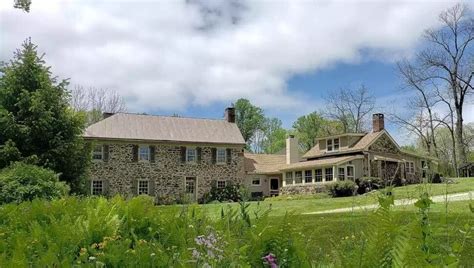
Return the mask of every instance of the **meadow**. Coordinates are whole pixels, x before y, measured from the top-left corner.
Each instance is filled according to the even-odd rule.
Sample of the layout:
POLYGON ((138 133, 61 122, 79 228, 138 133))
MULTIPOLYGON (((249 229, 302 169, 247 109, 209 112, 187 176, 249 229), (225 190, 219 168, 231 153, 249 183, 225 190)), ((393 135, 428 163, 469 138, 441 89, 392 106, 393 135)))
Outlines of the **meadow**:
POLYGON ((470 266, 474 261, 474 241, 472 235, 474 223, 473 202, 469 200, 443 204, 430 202, 430 195, 471 191, 474 187, 474 179, 463 179, 454 184, 422 185, 412 185, 393 189, 392 196, 380 191, 361 196, 342 198, 331 198, 321 195, 310 197, 270 198, 262 202, 246 202, 227 204, 155 206, 149 197, 142 196, 127 200, 117 196, 111 199, 92 197, 69 197, 52 201, 36 200, 19 204, 9 204, 0 207, 0 267, 139 267, 377 267, 409 267, 470 266), (301 213, 372 203, 379 203, 381 208, 347 213, 307 215, 301 213), (394 199, 412 197, 418 199, 417 204, 393 207, 394 199))

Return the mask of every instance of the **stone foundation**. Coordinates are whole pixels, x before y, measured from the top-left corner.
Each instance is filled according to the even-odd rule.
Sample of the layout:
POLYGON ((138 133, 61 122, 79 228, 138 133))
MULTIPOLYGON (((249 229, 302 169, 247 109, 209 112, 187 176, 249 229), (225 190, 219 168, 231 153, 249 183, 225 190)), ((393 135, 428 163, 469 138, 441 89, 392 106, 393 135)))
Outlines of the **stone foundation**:
POLYGON ((326 185, 324 184, 321 184, 317 185, 295 185, 285 186, 280 189, 280 195, 309 195, 324 192, 326 191, 326 185))

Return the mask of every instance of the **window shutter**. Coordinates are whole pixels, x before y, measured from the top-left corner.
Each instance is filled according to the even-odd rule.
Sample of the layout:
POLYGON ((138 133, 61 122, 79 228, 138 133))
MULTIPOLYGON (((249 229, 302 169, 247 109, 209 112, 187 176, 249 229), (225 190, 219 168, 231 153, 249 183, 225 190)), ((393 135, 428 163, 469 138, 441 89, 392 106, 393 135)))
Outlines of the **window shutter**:
POLYGON ((109 158, 109 145, 103 145, 103 160, 104 162, 108 162, 109 158))
POLYGON ((132 152, 132 162, 138 162, 138 145, 133 145, 132 152))
POLYGON ((227 164, 231 164, 232 158, 232 150, 229 148, 227 148, 226 151, 226 158, 227 164))
POLYGON ((138 181, 137 179, 133 179, 132 181, 131 190, 133 196, 139 195, 138 194, 138 181))
POLYGON ((202 151, 201 147, 197 147, 196 149, 197 157, 197 162, 200 163, 202 158, 202 151))
POLYGON ((110 193, 109 180, 102 180, 103 188, 103 195, 108 196, 110 195, 110 193))
POLYGON ((186 162, 186 147, 182 146, 181 149, 181 162, 184 163, 186 162))
POLYGON ((149 146, 150 154, 150 162, 154 163, 155 161, 155 146, 149 146))
POLYGON ((149 182, 149 195, 154 197, 155 195, 155 181, 154 179, 150 179, 149 182))
POLYGON ((212 148, 211 150, 212 154, 212 163, 215 164, 216 162, 217 152, 216 148, 212 148))

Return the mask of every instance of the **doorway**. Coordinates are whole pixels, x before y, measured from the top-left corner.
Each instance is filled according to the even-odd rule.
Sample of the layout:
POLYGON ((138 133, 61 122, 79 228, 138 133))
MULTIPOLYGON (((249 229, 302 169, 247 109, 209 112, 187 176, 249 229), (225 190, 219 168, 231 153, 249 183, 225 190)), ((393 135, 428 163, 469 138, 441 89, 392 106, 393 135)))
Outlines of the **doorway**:
POLYGON ((275 196, 279 194, 279 178, 270 178, 270 196, 275 196))
POLYGON ((186 197, 190 199, 188 200, 195 201, 197 196, 196 197, 197 187, 196 178, 194 177, 186 177, 185 182, 185 189, 186 197))

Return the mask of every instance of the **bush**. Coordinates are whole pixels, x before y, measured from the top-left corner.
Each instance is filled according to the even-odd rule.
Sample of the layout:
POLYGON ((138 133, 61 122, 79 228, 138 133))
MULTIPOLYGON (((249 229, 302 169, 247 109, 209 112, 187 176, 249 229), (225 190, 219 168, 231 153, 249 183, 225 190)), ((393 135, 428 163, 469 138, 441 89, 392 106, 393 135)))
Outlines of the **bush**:
POLYGON ((375 177, 363 177, 359 179, 355 179, 358 186, 357 191, 358 194, 363 194, 369 192, 373 190, 381 189, 385 187, 385 184, 381 178, 375 177))
POLYGON ((338 197, 353 196, 357 189, 357 186, 355 182, 347 180, 348 181, 340 181, 333 183, 332 183, 326 187, 329 193, 332 197, 338 197))
POLYGON ((65 183, 59 181, 58 174, 56 174, 51 170, 28 164, 18 162, 0 171, 0 204, 9 203, 13 202, 18 203, 25 201, 30 201, 37 198, 51 199, 64 196, 68 193, 69 189, 65 183))
POLYGON ((218 188, 215 186, 212 187, 209 193, 205 194, 202 201, 204 203, 208 203, 213 201, 226 202, 231 201, 235 202, 243 200, 242 191, 241 193, 240 186, 237 184, 230 184, 232 185, 228 185, 224 188, 218 188))

